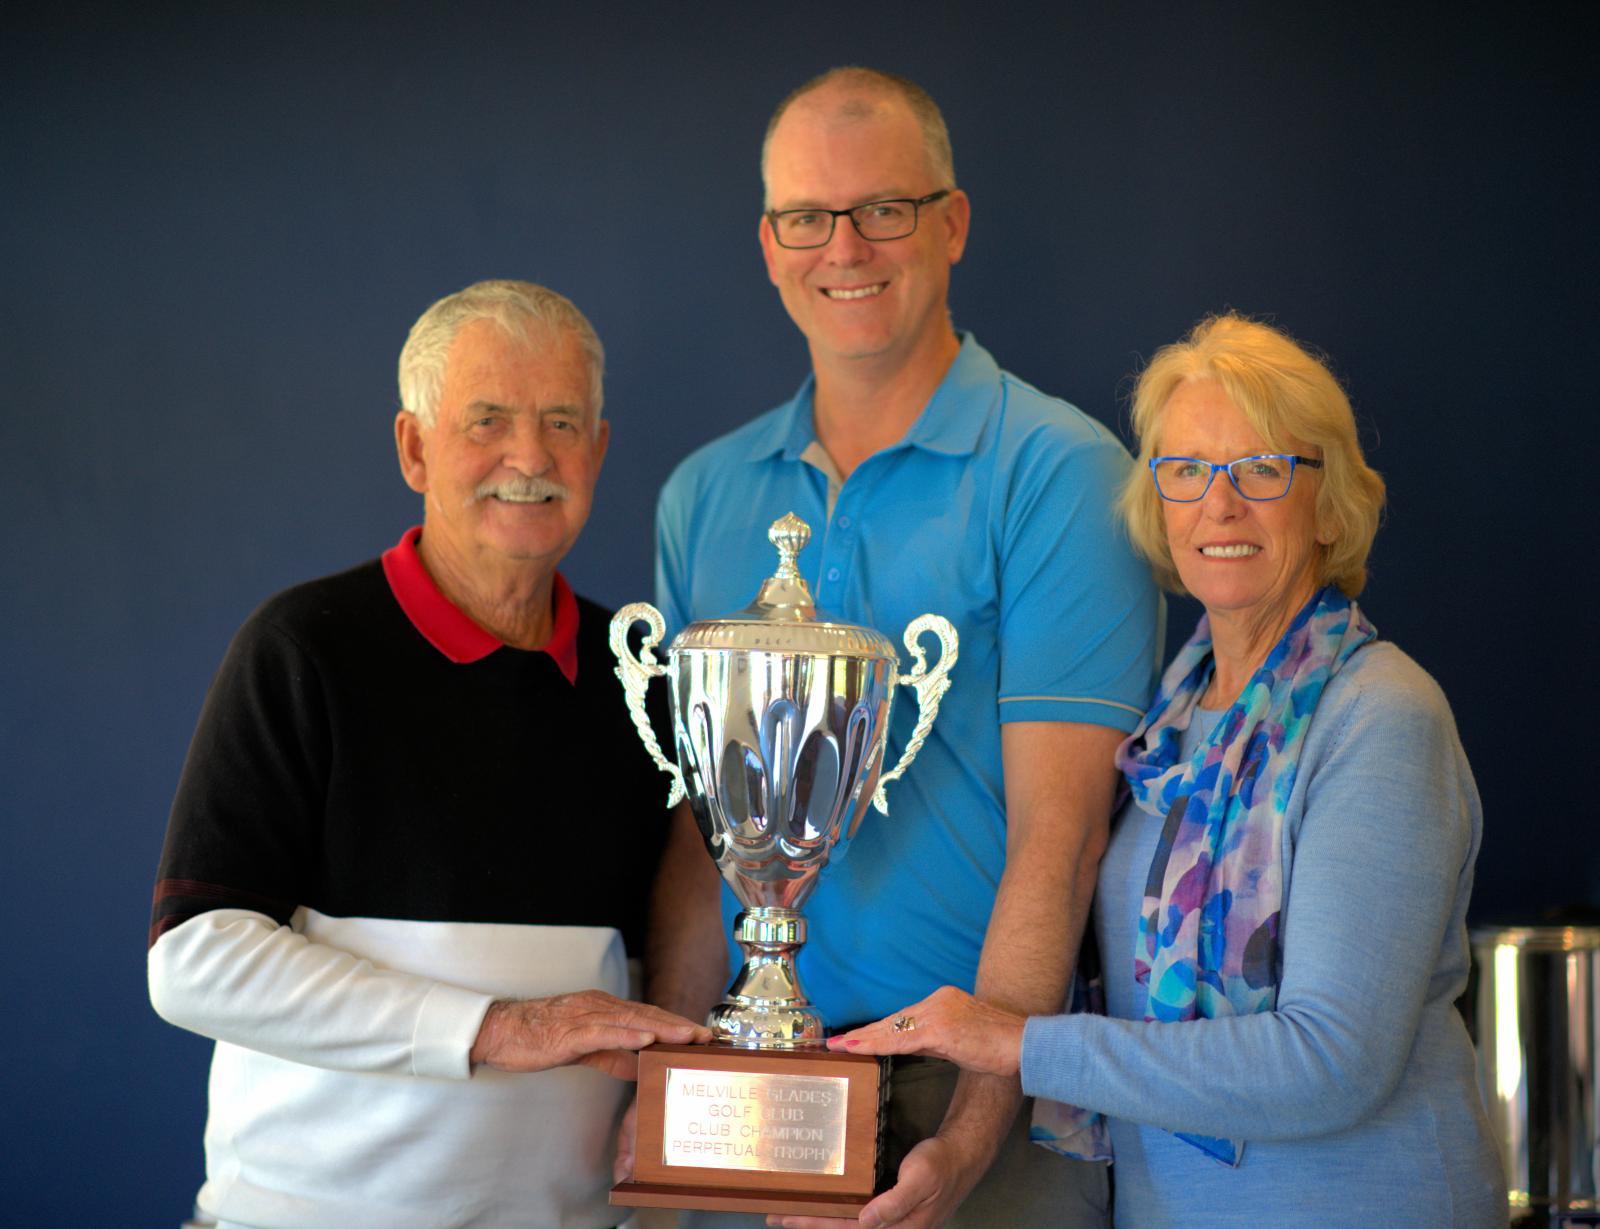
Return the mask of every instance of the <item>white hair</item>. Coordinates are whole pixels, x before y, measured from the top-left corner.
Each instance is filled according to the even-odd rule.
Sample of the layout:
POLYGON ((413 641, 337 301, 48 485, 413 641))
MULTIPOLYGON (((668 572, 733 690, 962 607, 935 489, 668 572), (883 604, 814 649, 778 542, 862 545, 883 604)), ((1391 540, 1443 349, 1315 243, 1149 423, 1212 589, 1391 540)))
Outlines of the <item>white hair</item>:
POLYGON ((535 340, 530 329, 569 330, 576 337, 589 363, 594 430, 598 432, 603 401, 604 349, 592 325, 571 301, 553 290, 530 282, 511 280, 480 281, 433 303, 413 325, 400 355, 398 367, 399 392, 402 408, 414 414, 424 427, 434 426, 448 353, 462 327, 476 320, 491 320, 508 335, 530 345, 535 340))

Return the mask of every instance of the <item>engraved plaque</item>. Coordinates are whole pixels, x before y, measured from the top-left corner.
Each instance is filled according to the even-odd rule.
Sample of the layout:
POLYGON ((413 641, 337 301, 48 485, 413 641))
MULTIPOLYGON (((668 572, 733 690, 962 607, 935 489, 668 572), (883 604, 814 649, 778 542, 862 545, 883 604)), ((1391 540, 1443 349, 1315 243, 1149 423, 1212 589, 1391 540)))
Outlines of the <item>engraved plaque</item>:
POLYGON ((704 1046, 656 1044, 639 1053, 637 1139, 633 1176, 612 1188, 612 1204, 754 1213, 775 1212, 853 1219, 880 1186, 879 1139, 888 1089, 885 1060, 821 1049, 776 1051, 715 1044, 704 1046))
POLYGON ((840 1175, 844 1172, 844 1143, 850 1081, 842 1077, 671 1067, 667 1068, 661 1157, 664 1165, 720 1169, 750 1169, 772 1172, 840 1175))

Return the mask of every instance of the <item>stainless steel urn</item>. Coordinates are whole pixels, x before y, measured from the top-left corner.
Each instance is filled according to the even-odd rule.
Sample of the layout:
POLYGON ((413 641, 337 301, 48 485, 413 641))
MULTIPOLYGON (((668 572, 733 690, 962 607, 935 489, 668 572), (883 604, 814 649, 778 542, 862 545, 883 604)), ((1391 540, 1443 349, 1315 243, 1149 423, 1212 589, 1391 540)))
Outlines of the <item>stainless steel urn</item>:
POLYGON ((1549 1226, 1600 1223, 1600 990, 1600 926, 1533 926, 1475 929, 1471 937, 1478 978, 1474 1014, 1480 1086, 1506 1169, 1514 1224, 1549 1226))

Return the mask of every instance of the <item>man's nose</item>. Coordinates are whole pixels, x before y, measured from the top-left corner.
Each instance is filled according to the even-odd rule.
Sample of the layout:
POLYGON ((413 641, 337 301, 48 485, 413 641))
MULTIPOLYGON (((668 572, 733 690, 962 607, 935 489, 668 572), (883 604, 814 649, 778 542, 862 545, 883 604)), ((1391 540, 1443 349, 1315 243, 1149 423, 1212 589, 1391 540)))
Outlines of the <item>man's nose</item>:
POLYGON ((837 263, 853 264, 863 262, 871 257, 871 243, 860 235, 852 219, 847 215, 841 215, 835 219, 834 231, 826 247, 828 258, 837 263))
POLYGON ((552 458, 544 436, 543 424, 538 422, 519 421, 507 438, 507 445, 503 460, 506 465, 526 475, 535 476, 544 474, 550 467, 552 458))

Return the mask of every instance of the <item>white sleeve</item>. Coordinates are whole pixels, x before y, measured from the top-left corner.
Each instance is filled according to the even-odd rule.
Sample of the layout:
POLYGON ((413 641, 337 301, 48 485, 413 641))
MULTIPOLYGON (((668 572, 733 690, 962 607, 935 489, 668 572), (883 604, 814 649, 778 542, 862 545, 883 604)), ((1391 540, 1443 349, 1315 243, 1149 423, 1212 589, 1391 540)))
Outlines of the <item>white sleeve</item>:
POLYGON ((151 1003, 163 1020, 205 1036, 303 1064, 336 1070, 466 1079, 470 1074, 469 1054, 493 997, 425 977, 385 969, 342 949, 315 942, 259 912, 220 908, 196 915, 165 933, 149 951, 147 969, 151 1003))

